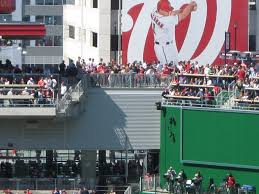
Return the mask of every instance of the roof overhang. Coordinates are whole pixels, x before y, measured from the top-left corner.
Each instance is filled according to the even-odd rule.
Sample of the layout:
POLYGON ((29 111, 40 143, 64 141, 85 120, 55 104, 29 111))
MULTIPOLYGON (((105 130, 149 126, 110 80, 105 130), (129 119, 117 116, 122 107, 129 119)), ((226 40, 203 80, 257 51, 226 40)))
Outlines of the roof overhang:
POLYGON ((1 35, 3 39, 36 39, 44 37, 46 33, 46 28, 44 24, 40 23, 22 23, 16 22, 18 23, 13 22, 15 23, 0 23, 0 37, 1 35))

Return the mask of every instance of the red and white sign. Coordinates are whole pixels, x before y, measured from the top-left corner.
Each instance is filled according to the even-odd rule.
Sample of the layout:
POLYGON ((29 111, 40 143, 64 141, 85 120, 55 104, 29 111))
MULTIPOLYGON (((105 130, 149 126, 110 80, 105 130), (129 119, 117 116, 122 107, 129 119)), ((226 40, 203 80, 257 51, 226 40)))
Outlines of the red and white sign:
MULTIPOLYGON (((201 64, 224 63, 219 57, 219 54, 224 48, 225 31, 227 31, 231 33, 230 49, 235 49, 240 51, 244 51, 248 49, 248 2, 245 0, 196 0, 197 6, 197 10, 193 12, 186 18, 178 23, 175 27, 175 39, 178 55, 178 61, 183 60, 188 60, 197 61, 201 64), (234 47, 236 39, 236 49, 234 47)), ((151 14, 156 10, 159 0, 123 0, 122 21, 122 57, 123 63, 130 63, 134 61, 145 61, 149 63, 159 60, 154 49, 155 42, 154 37, 154 32, 152 26, 151 14)), ((183 9, 186 4, 190 3, 190 0, 169 0, 169 1, 174 9, 183 9)))
POLYGON ((9 14, 13 12, 14 10, 15 12, 16 6, 16 1, 14 0, 0 0, 0 14, 9 14))

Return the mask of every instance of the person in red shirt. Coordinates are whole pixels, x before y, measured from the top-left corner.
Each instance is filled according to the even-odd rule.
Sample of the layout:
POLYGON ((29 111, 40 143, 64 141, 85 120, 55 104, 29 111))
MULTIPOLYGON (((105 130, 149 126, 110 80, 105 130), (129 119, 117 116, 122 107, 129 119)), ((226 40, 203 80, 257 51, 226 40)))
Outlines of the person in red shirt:
POLYGON ((97 73, 101 73, 101 74, 105 73, 106 69, 104 64, 102 63, 101 62, 97 68, 97 73))
POLYGON ((43 79, 43 78, 42 76, 38 82, 38 84, 42 89, 44 87, 45 83, 43 79))
POLYGON ((235 179, 231 173, 227 175, 226 180, 226 184, 227 190, 231 193, 233 193, 236 182, 235 179))
POLYGON ((236 74, 237 78, 242 81, 245 79, 246 71, 245 73, 244 67, 239 67, 239 69, 236 74))
POLYGON ((162 76, 166 77, 166 76, 170 75, 171 71, 168 66, 167 64, 165 65, 164 66, 162 70, 162 76))
POLYGON ((32 193, 28 188, 25 192, 24 190, 24 194, 32 194, 32 193))
POLYGON ((185 65, 185 71, 186 73, 190 73, 191 65, 189 60, 185 65))

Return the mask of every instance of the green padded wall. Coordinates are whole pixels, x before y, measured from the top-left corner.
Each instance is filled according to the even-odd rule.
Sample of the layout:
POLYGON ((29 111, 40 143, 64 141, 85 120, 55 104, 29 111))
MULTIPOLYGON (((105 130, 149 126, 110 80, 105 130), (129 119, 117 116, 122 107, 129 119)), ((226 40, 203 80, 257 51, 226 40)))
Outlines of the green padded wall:
POLYGON ((223 166, 230 167, 235 167, 253 169, 259 169, 259 145, 258 141, 259 129, 259 115, 231 112, 208 111, 184 110, 182 116, 183 122, 182 129, 183 155, 182 159, 191 163, 223 166))
POLYGON ((208 187, 209 178, 213 178, 216 184, 219 185, 225 177, 227 173, 231 172, 239 183, 253 185, 259 188, 259 170, 255 168, 259 166, 259 114, 236 112, 225 112, 214 110, 183 109, 179 107, 162 107, 161 116, 160 170, 160 176, 162 187, 164 183, 163 175, 171 165, 177 171, 184 169, 190 179, 193 177, 196 171, 200 171, 204 178, 203 187, 208 187), (197 145, 201 149, 196 149, 197 145))

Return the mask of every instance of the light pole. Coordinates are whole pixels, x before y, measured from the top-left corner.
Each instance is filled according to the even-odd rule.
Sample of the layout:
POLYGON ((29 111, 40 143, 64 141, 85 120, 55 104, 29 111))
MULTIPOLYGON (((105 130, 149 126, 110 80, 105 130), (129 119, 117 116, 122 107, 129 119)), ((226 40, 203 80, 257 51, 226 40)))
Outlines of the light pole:
POLYGON ((236 51, 237 41, 237 31, 238 25, 237 21, 235 21, 234 26, 234 48, 236 51))
MULTIPOLYGON (((117 51, 118 43, 119 42, 115 41, 117 44, 115 48, 115 52, 114 57, 116 59, 114 59, 117 63, 117 51)), ((117 24, 118 23, 114 22, 114 34, 116 38, 117 36, 117 24)), ((116 39, 115 38, 115 40, 116 40, 116 39)))

